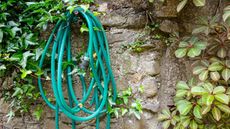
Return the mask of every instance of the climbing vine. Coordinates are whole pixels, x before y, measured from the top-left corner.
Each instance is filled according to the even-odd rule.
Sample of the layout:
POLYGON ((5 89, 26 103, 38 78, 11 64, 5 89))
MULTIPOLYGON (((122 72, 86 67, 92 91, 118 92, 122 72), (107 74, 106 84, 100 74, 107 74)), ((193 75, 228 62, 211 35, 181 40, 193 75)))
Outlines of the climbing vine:
MULTIPOLYGON (((37 76, 42 75, 46 76, 42 79, 49 81, 49 76, 46 72, 50 70, 46 68, 43 72, 38 66, 38 60, 42 53, 45 44, 45 40, 40 39, 41 35, 47 28, 48 23, 53 23, 60 19, 64 19, 64 12, 67 10, 71 11, 72 8, 78 3, 90 4, 93 0, 84 0, 80 1, 74 0, 56 0, 30 1, 2 0, 0 3, 0 70, 0 76, 2 81, 1 96, 4 100, 10 103, 9 108, 9 112, 7 115, 9 121, 13 117, 18 114, 26 113, 31 112, 30 109, 31 106, 35 106, 34 110, 32 114, 38 119, 40 119, 42 112, 41 104, 42 104, 39 100, 40 95, 36 85, 37 76), (12 82, 9 85, 8 82, 12 82)), ((49 61, 48 62, 44 65, 48 65, 49 61)))

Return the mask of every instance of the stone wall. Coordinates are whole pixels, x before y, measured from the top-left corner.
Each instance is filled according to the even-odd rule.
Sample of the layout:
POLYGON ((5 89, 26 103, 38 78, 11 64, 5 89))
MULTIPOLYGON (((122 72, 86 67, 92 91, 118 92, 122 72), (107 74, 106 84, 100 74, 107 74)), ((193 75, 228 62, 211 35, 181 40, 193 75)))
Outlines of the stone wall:
MULTIPOLYGON (((193 27, 198 23, 196 19, 200 16, 212 16, 216 13, 220 13, 214 8, 223 8, 224 3, 219 4, 219 0, 207 0, 207 6, 201 8, 197 8, 192 5, 188 5, 183 11, 184 12, 177 14, 176 9, 179 0, 167 0, 163 3, 156 1, 154 3, 150 3, 146 0, 112 0, 102 1, 100 0, 95 2, 100 6, 95 8, 99 11, 105 13, 100 19, 105 27, 110 47, 112 66, 117 83, 117 88, 120 90, 124 89, 130 86, 136 91, 140 85, 144 85, 144 93, 136 95, 137 98, 140 98, 145 101, 142 102, 144 111, 141 120, 129 116, 116 119, 112 119, 111 126, 112 129, 161 129, 161 125, 157 120, 157 114, 159 110, 167 106, 173 105, 172 98, 175 92, 175 83, 179 80, 185 80, 189 75, 189 61, 183 60, 179 60, 173 55, 177 44, 171 44, 167 46, 164 40, 155 38, 158 33, 167 37, 172 31, 179 31, 182 36, 190 32, 193 27), (132 50, 125 47, 134 42, 139 41, 145 42, 144 43, 143 47, 145 51, 138 53, 133 52, 132 50), (155 30, 146 29, 146 24, 159 23, 160 25, 159 29, 155 30)), ((41 121, 36 121, 30 116, 17 117, 9 123, 6 123, 7 104, 0 101, 0 129, 55 129, 54 112, 53 112, 45 106, 45 112, 41 121)), ((63 115, 61 115, 60 129, 70 129, 70 121, 63 115)), ((94 127, 93 121, 86 123, 78 123, 78 129, 93 129, 94 127)), ((104 124, 102 121, 101 128, 104 129, 104 124)))

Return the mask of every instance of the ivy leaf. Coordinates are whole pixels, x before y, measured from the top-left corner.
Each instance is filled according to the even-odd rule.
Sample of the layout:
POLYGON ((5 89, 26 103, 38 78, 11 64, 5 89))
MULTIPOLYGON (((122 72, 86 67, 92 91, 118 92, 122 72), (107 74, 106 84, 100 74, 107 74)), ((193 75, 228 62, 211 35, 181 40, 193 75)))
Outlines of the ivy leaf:
POLYGON ((220 74, 217 72, 210 72, 210 76, 213 81, 218 81, 220 78, 220 74))
POLYGON ((3 70, 7 69, 5 68, 7 67, 3 64, 4 65, 0 65, 0 71, 3 70))
POLYGON ((43 49, 41 48, 37 48, 35 51, 35 56, 36 54, 35 60, 37 61, 42 54, 43 53, 43 49))
POLYGON ((121 111, 123 117, 128 111, 127 109, 123 108, 122 107, 121 111))
POLYGON ((133 112, 135 116, 139 121, 141 119, 140 112, 136 111, 133 112))
POLYGON ((171 116, 171 114, 168 108, 167 109, 163 109, 162 112, 167 118, 170 118, 171 116))
POLYGON ((213 94, 220 94, 225 92, 226 90, 223 86, 219 86, 215 88, 214 87, 213 94))
POLYGON ((185 127, 185 128, 189 126, 191 119, 188 117, 184 117, 186 118, 181 119, 183 127, 185 127))
POLYGON ((206 84, 205 82, 202 86, 204 87, 204 89, 208 90, 209 93, 212 93, 214 88, 213 84, 212 84, 208 82, 206 84))
POLYGON ((80 32, 83 33, 84 32, 88 32, 89 30, 87 26, 85 25, 87 24, 82 24, 81 29, 80 27, 80 32))
POLYGON ((42 116, 43 110, 40 106, 39 108, 37 108, 33 113, 33 117, 34 115, 36 119, 39 120, 40 120, 41 116, 42 116))
POLYGON ((207 90, 206 91, 203 87, 199 86, 194 86, 196 87, 192 87, 191 92, 192 94, 197 95, 202 95, 208 93, 207 90))
POLYGON ((177 7, 177 12, 179 12, 184 8, 188 1, 189 0, 184 0, 180 2, 177 7))
POLYGON ((215 97, 215 99, 222 103, 227 104, 229 103, 229 96, 225 94, 216 94, 215 97))
POLYGON ((21 69, 23 70, 19 70, 22 72, 21 77, 23 79, 29 74, 33 73, 31 72, 33 71, 29 70, 21 69))
POLYGON ((209 27, 205 26, 201 26, 203 27, 195 28, 192 32, 192 34, 196 34, 203 33, 207 35, 208 35, 209 31, 209 27))
POLYGON ((18 31, 21 32, 22 32, 21 28, 19 28, 16 26, 11 29, 12 35, 14 38, 15 36, 18 31))
POLYGON ((201 72, 199 76, 199 78, 201 81, 205 81, 208 77, 208 70, 201 72))
POLYGON ((223 70, 221 74, 222 74, 222 76, 226 82, 230 79, 230 69, 227 69, 227 68, 223 70))
POLYGON ((219 71, 223 69, 223 67, 219 62, 215 62, 211 64, 208 68, 209 71, 219 71))
POLYGON ((212 114, 215 120, 219 121, 221 118, 221 113, 219 109, 215 107, 212 109, 212 114))
POLYGON ((89 8, 90 5, 88 4, 81 4, 80 7, 83 8, 84 11, 86 12, 89 8))
POLYGON ((7 123, 9 123, 15 115, 15 114, 12 110, 6 115, 7 119, 7 123))
POLYGON ((187 55, 190 57, 195 57, 201 54, 201 50, 197 48, 192 48, 189 50, 187 55))
POLYGON ((14 94, 13 92, 12 97, 14 97, 18 95, 19 94, 23 94, 23 90, 21 88, 17 87, 15 88, 14 89, 14 94))
POLYGON ((182 97, 186 95, 188 91, 186 90, 177 90, 176 95, 176 97, 182 97))
POLYGON ((194 5, 198 7, 203 6, 205 5, 206 1, 207 0, 193 0, 194 5))
POLYGON ((21 68, 25 68, 26 67, 28 58, 35 55, 36 54, 29 52, 31 51, 27 51, 23 53, 23 57, 20 63, 20 65, 23 67, 21 68))
POLYGON ((203 115, 207 114, 211 109, 211 106, 203 106, 201 110, 202 114, 203 115))
POLYGON ((176 49, 175 54, 177 58, 181 58, 185 56, 187 52, 187 48, 181 48, 177 50, 176 49))
POLYGON ((179 89, 184 90, 188 90, 189 88, 189 87, 186 82, 182 81, 180 81, 176 84, 176 88, 179 89))
POLYGON ((162 123, 162 125, 163 129, 168 129, 170 125, 171 121, 169 120, 165 121, 162 123))
POLYGON ((71 15, 73 11, 74 11, 75 7, 75 6, 70 5, 70 6, 67 7, 67 11, 68 9, 71 15))
POLYGON ((227 54, 227 52, 225 48, 220 48, 217 53, 217 56, 221 58, 225 58, 227 54))
POLYGON ((193 74, 197 75, 198 74, 199 74, 207 69, 206 67, 202 66, 196 66, 193 70, 193 74))
POLYGON ((212 104, 214 100, 214 96, 212 95, 203 95, 202 98, 202 103, 206 104, 208 106, 212 104))
POLYGON ((189 43, 188 45, 188 42, 182 41, 178 44, 180 45, 178 46, 183 48, 184 47, 188 47, 189 43))
POLYGON ((201 107, 198 105, 197 104, 194 108, 193 113, 195 117, 201 119, 202 118, 201 111, 201 107))
POLYGON ((204 42, 200 41, 198 43, 197 41, 194 45, 195 48, 202 50, 206 49, 207 43, 208 42, 204 42))
POLYGON ((219 105, 216 105, 220 110, 228 114, 230 114, 230 107, 226 105, 221 104, 217 104, 219 105))
POLYGON ((27 47, 29 45, 37 45, 37 43, 32 41, 33 34, 31 32, 30 34, 26 34, 25 39, 25 46, 27 47))
POLYGON ((197 129, 198 128, 198 124, 194 121, 196 120, 192 120, 192 122, 190 124, 190 128, 193 129, 197 129))
POLYGON ((37 72, 35 74, 38 76, 40 76, 45 73, 39 68, 37 72))
POLYGON ((181 115, 187 115, 189 113, 193 106, 191 103, 191 102, 185 100, 181 100, 177 106, 177 108, 181 115))

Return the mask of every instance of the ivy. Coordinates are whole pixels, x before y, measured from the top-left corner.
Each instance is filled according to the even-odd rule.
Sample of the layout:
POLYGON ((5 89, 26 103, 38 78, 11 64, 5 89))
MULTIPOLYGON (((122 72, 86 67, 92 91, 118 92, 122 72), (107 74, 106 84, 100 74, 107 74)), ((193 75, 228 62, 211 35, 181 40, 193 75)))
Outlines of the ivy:
MULTIPOLYGON (((32 114, 39 120, 43 111, 43 104, 39 98, 40 96, 39 91, 34 80, 36 80, 38 75, 39 77, 41 74, 44 80, 49 80, 49 74, 46 72, 50 69, 43 71, 38 67, 38 62, 41 55, 44 46, 46 41, 41 40, 41 35, 47 28, 48 24, 53 23, 60 19, 65 19, 64 14, 72 5, 72 7, 81 6, 83 3, 85 7, 89 7, 89 4, 93 2, 93 0, 84 0, 80 1, 76 0, 48 0, 36 1, 38 0, 30 1, 26 0, 21 1, 13 0, 4 0, 0 2, 0 68, 0 75, 4 82, 3 81, 4 85, 8 79, 4 78, 11 78, 13 83, 9 86, 3 86, 3 90, 1 98, 3 98, 6 102, 10 103, 9 110, 7 116, 9 121, 15 116, 25 113, 30 114, 32 106, 34 110, 32 114)), ((49 65, 50 60, 44 61, 44 66, 49 65)))

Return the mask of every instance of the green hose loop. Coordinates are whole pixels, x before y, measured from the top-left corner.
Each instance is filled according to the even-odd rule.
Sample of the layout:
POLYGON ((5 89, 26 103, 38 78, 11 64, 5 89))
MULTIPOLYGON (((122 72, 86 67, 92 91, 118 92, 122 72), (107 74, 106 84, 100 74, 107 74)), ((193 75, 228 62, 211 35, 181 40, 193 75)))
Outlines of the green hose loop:
POLYGON ((114 102, 117 96, 116 85, 114 77, 112 72, 109 54, 109 49, 107 40, 105 32, 100 22, 90 11, 86 11, 79 7, 77 7, 71 15, 68 11, 66 14, 67 20, 59 20, 53 30, 48 40, 43 52, 40 60, 39 67, 42 69, 45 58, 51 44, 52 44, 51 61, 51 80, 52 88, 56 102, 55 105, 51 103, 46 96, 42 85, 41 76, 38 77, 38 84, 41 95, 44 100, 48 106, 56 112, 55 117, 56 129, 59 129, 59 113, 64 113, 68 118, 72 119, 72 129, 76 128, 75 122, 82 122, 91 120, 96 118, 96 129, 99 129, 100 121, 100 117, 102 114, 106 114, 106 121, 107 119, 106 129, 110 129, 110 115, 108 111, 107 111, 109 103, 108 102, 108 93, 110 89, 112 90, 113 100, 114 102), (81 82, 82 94, 79 101, 74 89, 72 75, 70 74, 73 69, 69 64, 66 69, 63 69, 63 61, 72 62, 71 41, 71 29, 70 25, 79 15, 86 21, 89 31, 88 49, 85 55, 87 57, 89 66, 88 66, 93 76, 90 79, 89 85, 87 85, 85 77, 82 75, 78 75, 81 82), (68 104, 66 101, 64 94, 62 90, 63 86, 67 86, 68 96, 68 104), (63 85, 63 75, 65 75, 66 81, 67 85, 63 85), (93 57, 94 53, 96 53, 97 57, 93 57), (94 30, 95 27, 101 30, 94 30), (86 115, 80 115, 81 112, 86 115), (90 106, 86 106, 88 102, 90 106), (75 15, 76 11, 79 14, 75 15))

